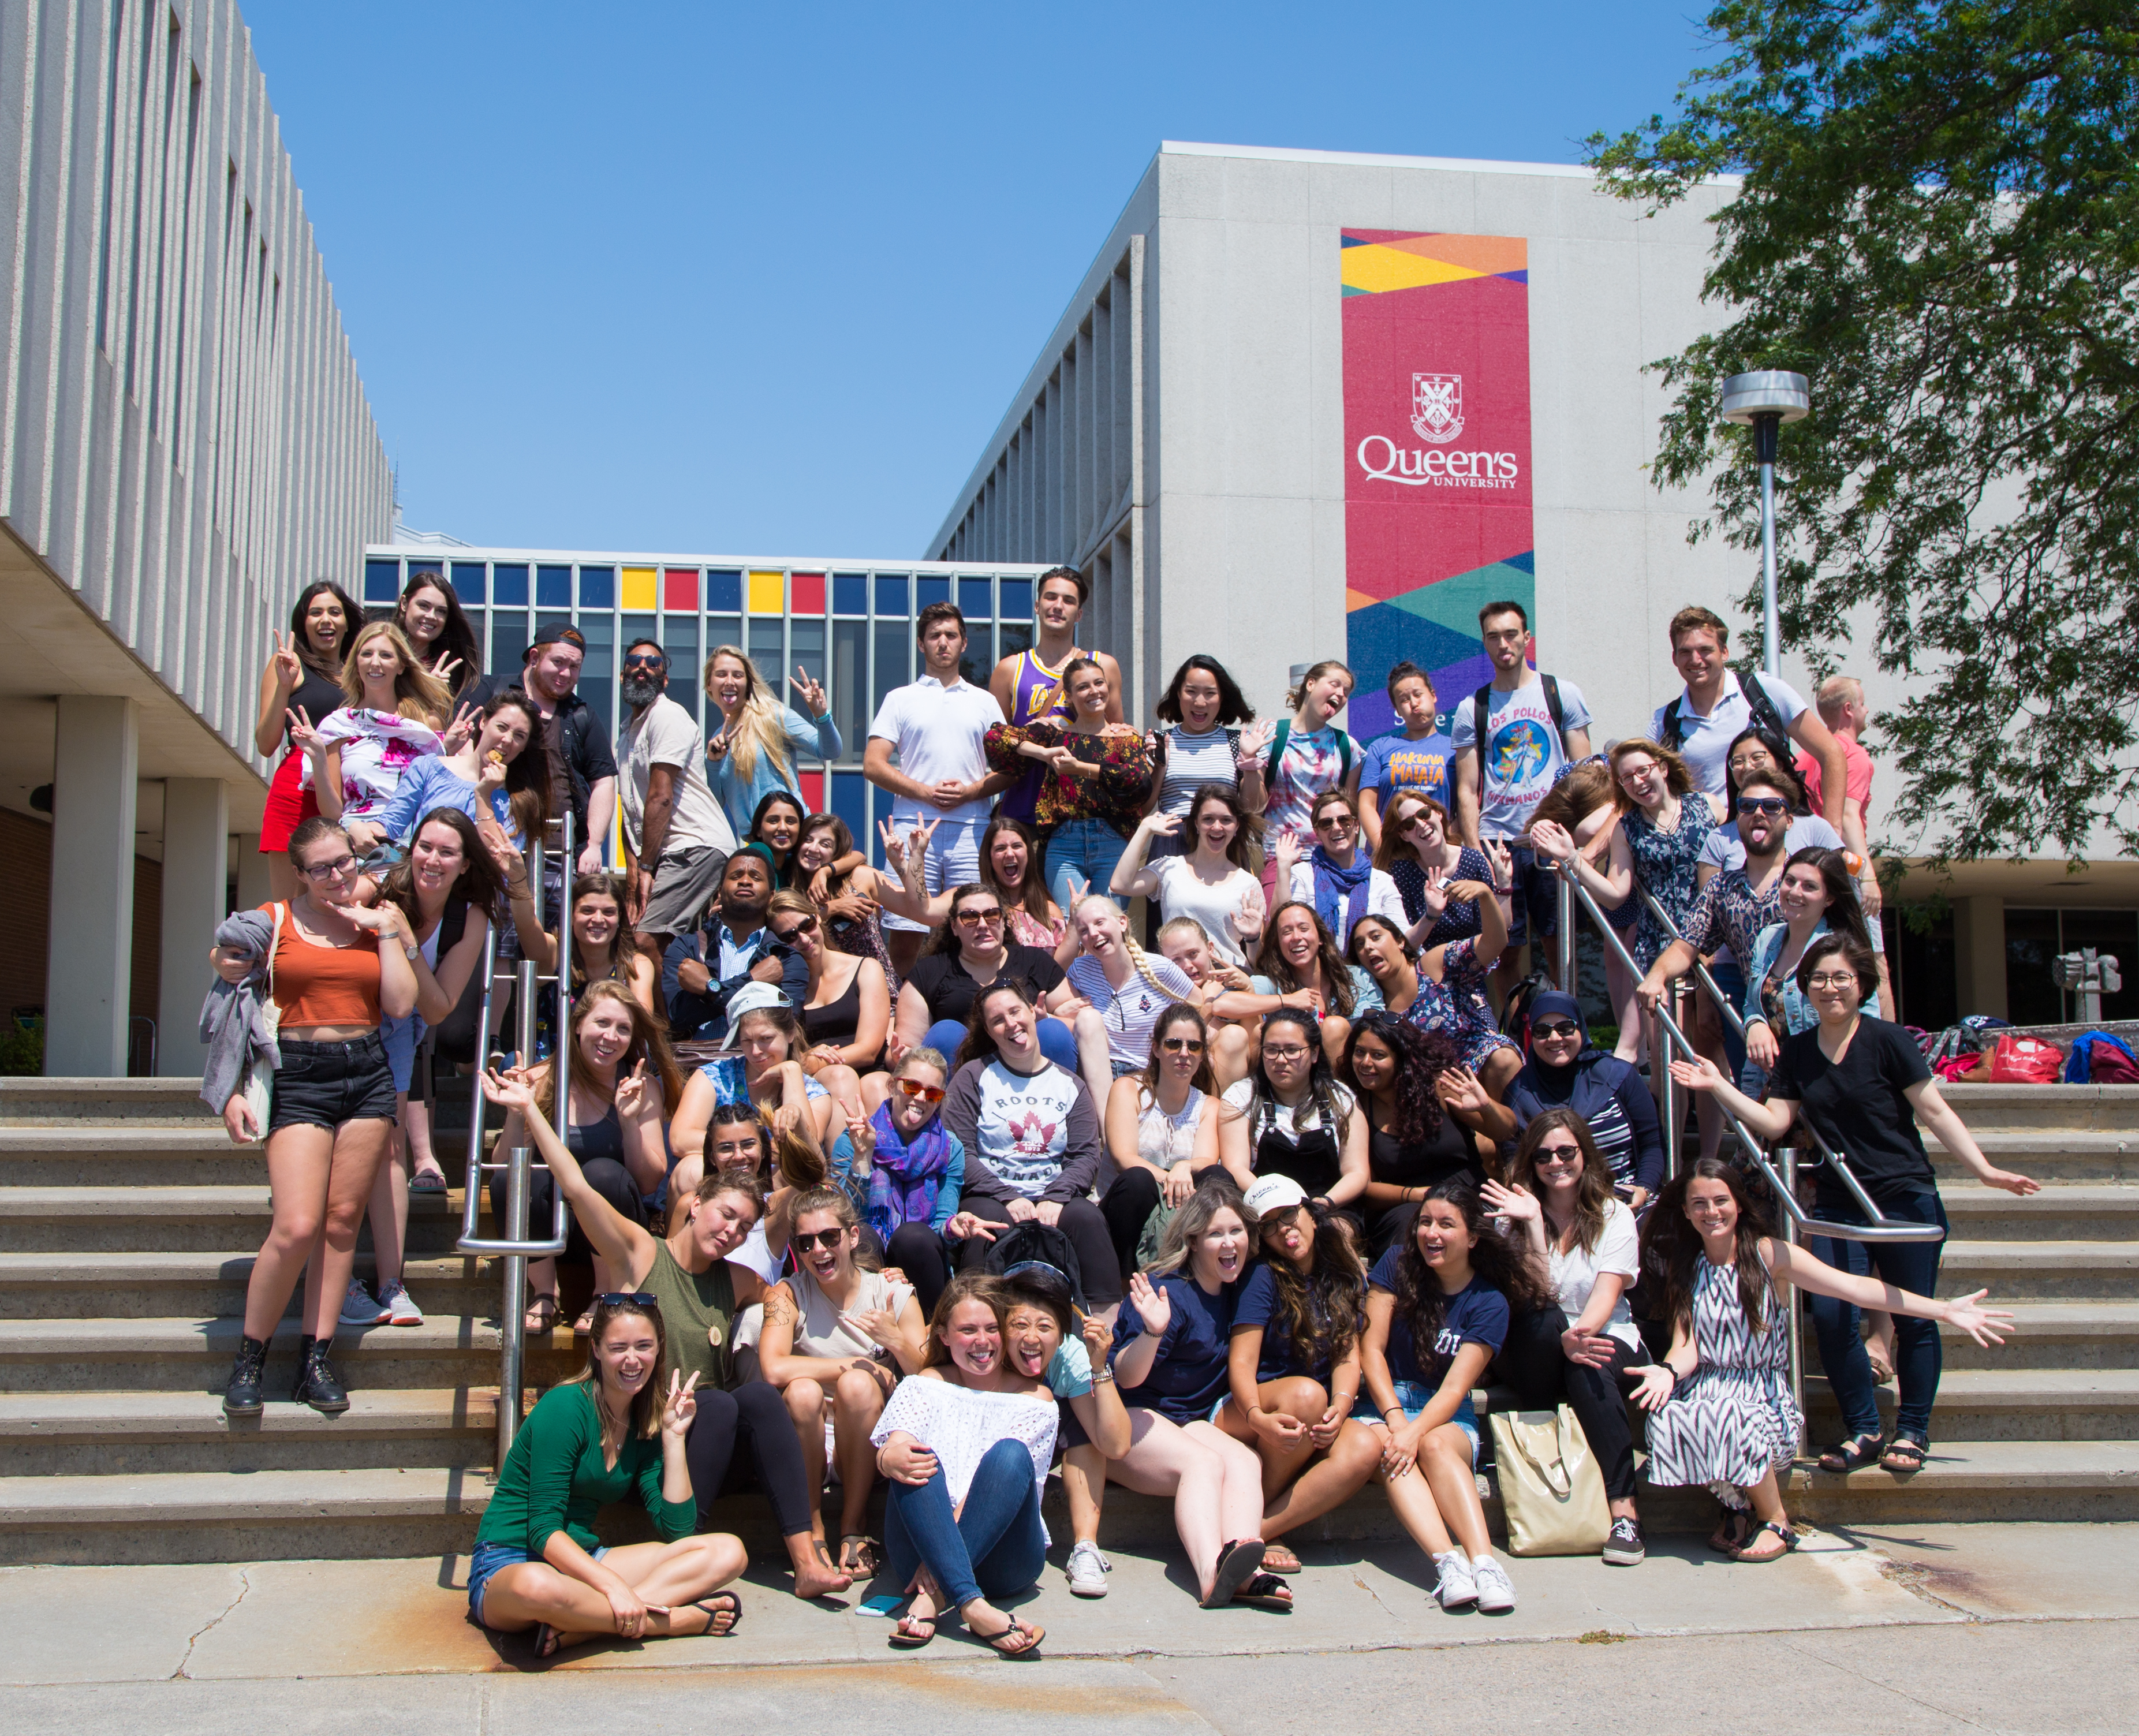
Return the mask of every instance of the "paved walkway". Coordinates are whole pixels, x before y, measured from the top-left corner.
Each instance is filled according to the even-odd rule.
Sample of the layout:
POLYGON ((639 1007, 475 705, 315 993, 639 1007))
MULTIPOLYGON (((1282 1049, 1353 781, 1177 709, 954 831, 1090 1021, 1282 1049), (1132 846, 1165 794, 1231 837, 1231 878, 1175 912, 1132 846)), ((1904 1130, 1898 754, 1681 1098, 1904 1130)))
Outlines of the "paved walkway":
POLYGON ((843 1601, 801 1606, 766 1577, 746 1583, 744 1627, 734 1638, 589 1646, 547 1669, 533 1666, 525 1641, 494 1641, 466 1622, 462 1560, 0 1570, 0 1722, 15 1729, 149 1730, 170 1736, 275 1717, 292 1729, 462 1732, 612 1727, 636 1711, 684 1716, 716 1683, 724 1724, 758 1730, 802 1716, 875 1736, 943 1736, 1028 1719, 1069 1734, 1334 1728, 1416 1727, 1424 1693, 1439 1727, 1459 1714, 1482 1731, 1667 1729, 1746 1704, 1746 1684, 1762 1684, 1761 1730, 2130 1729, 2139 1700, 2139 1525, 1922 1525, 1879 1535, 1823 1533, 1797 1556, 1765 1567, 1723 1562, 1687 1538, 1668 1538, 1638 1570, 1607 1570, 1593 1558, 1510 1562, 1522 1603, 1507 1617, 1441 1613, 1415 1553, 1399 1545, 1309 1546, 1294 1615, 1198 1611, 1178 1569, 1158 1558, 1119 1553, 1107 1600, 1071 1600, 1055 1567, 1022 1611, 1050 1630, 1043 1660, 1004 1664, 950 1631, 918 1655, 887 1650, 888 1623, 843 1601))

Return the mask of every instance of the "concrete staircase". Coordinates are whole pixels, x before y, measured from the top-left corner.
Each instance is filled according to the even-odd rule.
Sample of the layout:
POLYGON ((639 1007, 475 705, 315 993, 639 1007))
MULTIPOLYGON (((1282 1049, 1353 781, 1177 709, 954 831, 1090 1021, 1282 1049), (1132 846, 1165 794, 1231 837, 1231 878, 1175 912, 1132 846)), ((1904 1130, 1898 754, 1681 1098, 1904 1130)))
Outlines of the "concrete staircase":
MULTIPOLYGON (((269 1220, 261 1150, 233 1147, 184 1081, 0 1080, 0 1565, 414 1556, 466 1550, 487 1498, 495 1425, 498 1288, 495 1265, 453 1254, 461 1196, 413 1201, 409 1285, 429 1316, 425 1327, 344 1331, 337 1350, 353 1408, 335 1419, 278 1398, 294 1380, 296 1321, 284 1319, 269 1357, 269 1404, 257 1421, 231 1424, 218 1407, 252 1256, 269 1220)), ((1978 1187, 1939 1158, 1952 1226, 1941 1289, 1950 1295, 1985 1285, 2020 1315, 2022 1333, 1995 1352, 1950 1335, 1930 1465, 1909 1479, 1872 1469, 1844 1479, 1797 1470, 1791 1509, 1819 1524, 1950 1519, 2133 1518, 2139 1502, 2139 1087, 1970 1087, 1948 1093, 1994 1160, 2038 1176, 2044 1191, 2028 1201, 1978 1187)), ((1109 1489, 1106 1537, 1162 1548, 1172 1530, 1166 1504, 1109 1489)), ((1385 1502, 1368 1491, 1315 1528, 1331 1538, 1394 1535, 1385 1502)), ((569 1332, 529 1345, 528 1400, 580 1365, 569 1332)), ((1706 1498, 1657 1492, 1644 1504, 1652 1529, 1707 1523, 1706 1498)), ((724 1502, 721 1523, 776 1560, 761 1499, 724 1502)), ((1840 1425, 1822 1381, 1807 1391, 1814 1443, 1834 1440, 1840 1425)))

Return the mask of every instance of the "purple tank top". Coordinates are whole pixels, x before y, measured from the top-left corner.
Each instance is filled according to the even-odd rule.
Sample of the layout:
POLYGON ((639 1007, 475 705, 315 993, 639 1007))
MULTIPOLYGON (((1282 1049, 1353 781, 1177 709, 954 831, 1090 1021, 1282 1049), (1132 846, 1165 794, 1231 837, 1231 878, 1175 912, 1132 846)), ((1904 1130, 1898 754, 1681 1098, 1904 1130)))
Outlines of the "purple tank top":
MULTIPOLYGON (((1066 720, 1070 715, 1059 670, 1049 670, 1032 649, 1018 653, 1008 722, 1013 726, 1023 726, 1044 718, 1066 720)), ((1035 762, 999 800, 999 813, 1031 824, 1035 817, 1038 793, 1045 775, 1045 768, 1035 762)))

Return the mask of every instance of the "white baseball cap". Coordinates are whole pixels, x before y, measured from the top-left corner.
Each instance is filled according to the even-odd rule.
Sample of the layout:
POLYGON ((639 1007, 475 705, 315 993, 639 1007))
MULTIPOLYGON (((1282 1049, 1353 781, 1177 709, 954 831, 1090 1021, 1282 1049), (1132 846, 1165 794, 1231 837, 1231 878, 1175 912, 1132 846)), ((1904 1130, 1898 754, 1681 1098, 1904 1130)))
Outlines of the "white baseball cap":
POLYGON ((727 1024, 720 1047, 732 1051, 738 1045, 740 1020, 747 1014, 760 1010, 792 1011, 790 1000, 778 985, 752 980, 732 994, 727 1005, 727 1024))
POLYGON ((1245 1194, 1244 1201, 1251 1221, 1257 1221, 1274 1211, 1299 1208, 1309 1198, 1304 1187, 1290 1176, 1275 1174, 1259 1177, 1245 1194))

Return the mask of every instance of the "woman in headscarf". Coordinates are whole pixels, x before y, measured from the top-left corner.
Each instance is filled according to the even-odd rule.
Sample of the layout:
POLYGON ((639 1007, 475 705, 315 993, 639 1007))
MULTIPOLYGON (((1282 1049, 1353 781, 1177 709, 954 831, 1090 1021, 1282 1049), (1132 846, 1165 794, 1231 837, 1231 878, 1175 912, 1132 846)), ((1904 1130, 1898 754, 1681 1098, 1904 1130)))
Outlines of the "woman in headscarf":
POLYGON ((1507 1100, 1520 1128, 1548 1108, 1569 1108, 1583 1118, 1601 1156, 1610 1167, 1614 1191, 1638 1212, 1663 1185, 1665 1158, 1660 1126, 1649 1087, 1633 1064, 1598 1049, 1591 1041, 1579 1002, 1571 995, 1549 990, 1539 995, 1532 1003, 1530 1059, 1512 1082, 1507 1100))

